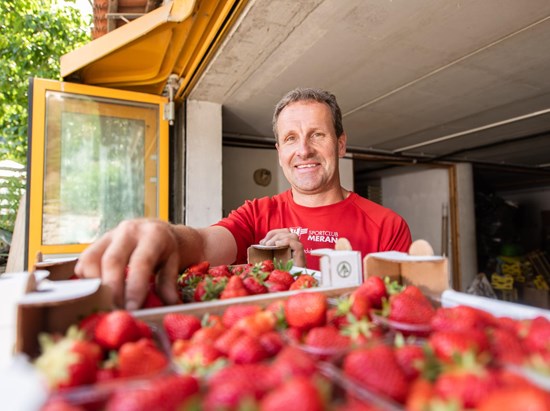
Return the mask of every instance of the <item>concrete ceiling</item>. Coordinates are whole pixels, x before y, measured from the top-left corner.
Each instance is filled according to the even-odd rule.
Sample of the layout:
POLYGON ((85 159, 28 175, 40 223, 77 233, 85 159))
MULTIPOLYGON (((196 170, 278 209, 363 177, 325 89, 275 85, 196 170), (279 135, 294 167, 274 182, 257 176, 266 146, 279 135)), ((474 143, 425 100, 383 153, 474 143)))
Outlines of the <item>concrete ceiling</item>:
POLYGON ((223 104, 223 128, 225 136, 272 140, 271 119, 273 107, 283 94, 297 86, 324 88, 336 94, 342 109, 350 152, 377 153, 432 159, 458 159, 490 164, 503 164, 550 172, 550 2, 546 0, 293 0, 250 0, 242 15, 190 94, 191 99, 211 101, 223 104))

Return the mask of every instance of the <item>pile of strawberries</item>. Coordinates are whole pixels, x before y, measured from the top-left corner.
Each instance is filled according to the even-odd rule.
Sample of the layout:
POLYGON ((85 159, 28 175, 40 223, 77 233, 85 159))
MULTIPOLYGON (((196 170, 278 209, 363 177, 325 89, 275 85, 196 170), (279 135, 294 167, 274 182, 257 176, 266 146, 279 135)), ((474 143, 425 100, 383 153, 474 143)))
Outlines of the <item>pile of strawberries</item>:
POLYGON ((224 299, 282 291, 304 289, 318 286, 318 282, 312 275, 299 273, 291 274, 292 263, 291 259, 285 264, 275 260, 265 260, 261 263, 253 264, 212 266, 206 261, 188 267, 179 277, 177 283, 182 302, 194 302, 209 301, 217 299, 224 299))
MULTIPOLYGON (((134 341, 104 342, 100 325, 109 314, 102 314, 99 320, 93 316, 81 323, 81 332, 89 336, 83 340, 101 347, 101 360, 96 361, 96 376, 81 380, 85 384, 126 377, 133 375, 137 385, 128 384, 109 391, 109 395, 95 408, 88 404, 86 409, 109 410, 244 410, 275 411, 293 409, 317 411, 338 410, 386 410, 433 411, 441 409, 466 410, 550 410, 550 394, 522 372, 536 369, 538 373, 550 371, 550 321, 543 317, 525 320, 498 317, 468 306, 445 308, 435 306, 416 286, 401 287, 379 277, 370 277, 349 295, 330 300, 323 292, 309 290, 263 305, 249 303, 228 306, 220 315, 208 314, 200 317, 180 312, 167 313, 158 325, 164 332, 169 344, 170 368, 167 356, 162 353, 164 361, 151 360, 157 357, 146 352, 140 353, 141 371, 128 374, 121 361, 125 344, 152 346, 141 331, 124 332, 134 341)), ((75 346, 65 352, 65 357, 86 357, 75 346)), ((52 385, 58 393, 70 386, 65 379, 52 385)), ((53 396, 50 403, 57 407, 66 396, 53 396)), ((144 329, 146 325, 135 319, 137 329, 144 329)), ((121 317, 125 311, 114 311, 121 317)))

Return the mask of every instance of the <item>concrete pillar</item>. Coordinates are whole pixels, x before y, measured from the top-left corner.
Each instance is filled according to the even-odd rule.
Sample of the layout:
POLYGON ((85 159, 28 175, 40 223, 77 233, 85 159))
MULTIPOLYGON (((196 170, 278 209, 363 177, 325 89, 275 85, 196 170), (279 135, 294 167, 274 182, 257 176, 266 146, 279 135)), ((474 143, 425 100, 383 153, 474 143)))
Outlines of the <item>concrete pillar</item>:
POLYGON ((186 147, 185 206, 185 224, 195 227, 202 227, 210 225, 218 221, 222 216, 222 105, 215 103, 193 100, 188 100, 186 110, 186 147))

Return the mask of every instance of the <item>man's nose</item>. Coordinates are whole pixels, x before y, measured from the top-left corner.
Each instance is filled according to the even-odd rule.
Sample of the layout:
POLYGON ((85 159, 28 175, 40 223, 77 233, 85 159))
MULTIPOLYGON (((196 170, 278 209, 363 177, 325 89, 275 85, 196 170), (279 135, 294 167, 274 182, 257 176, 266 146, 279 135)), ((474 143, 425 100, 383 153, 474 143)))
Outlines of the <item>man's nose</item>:
POLYGON ((302 157, 306 157, 310 155, 314 152, 310 139, 306 137, 303 137, 299 139, 298 154, 302 157))

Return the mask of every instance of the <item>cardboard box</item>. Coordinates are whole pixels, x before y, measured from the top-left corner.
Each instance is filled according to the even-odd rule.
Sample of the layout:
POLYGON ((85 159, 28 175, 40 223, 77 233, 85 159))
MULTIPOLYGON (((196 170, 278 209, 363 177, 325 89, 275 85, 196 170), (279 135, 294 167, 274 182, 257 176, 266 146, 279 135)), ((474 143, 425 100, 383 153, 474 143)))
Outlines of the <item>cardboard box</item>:
POLYGON ((32 271, 45 270, 49 272, 48 279, 52 281, 68 280, 70 278, 74 275, 74 268, 79 258, 66 258, 54 259, 42 260, 35 262, 34 266, 32 271))
POLYGON ((286 246, 271 246, 253 245, 248 248, 247 253, 247 260, 249 264, 255 264, 263 262, 265 260, 276 260, 281 262, 284 264, 288 262, 292 258, 291 249, 286 246))
POLYGON ((369 254, 363 260, 363 274, 365 279, 371 276, 388 277, 405 285, 414 285, 420 288, 421 291, 432 298, 437 298, 446 290, 450 288, 450 278, 448 268, 448 261, 445 257, 429 255, 412 255, 402 252, 390 251, 369 254))

